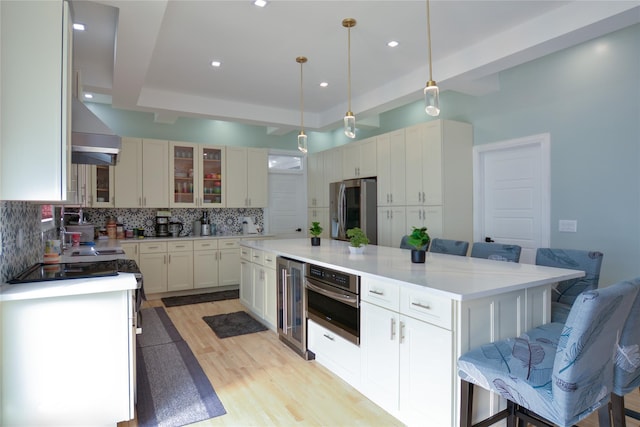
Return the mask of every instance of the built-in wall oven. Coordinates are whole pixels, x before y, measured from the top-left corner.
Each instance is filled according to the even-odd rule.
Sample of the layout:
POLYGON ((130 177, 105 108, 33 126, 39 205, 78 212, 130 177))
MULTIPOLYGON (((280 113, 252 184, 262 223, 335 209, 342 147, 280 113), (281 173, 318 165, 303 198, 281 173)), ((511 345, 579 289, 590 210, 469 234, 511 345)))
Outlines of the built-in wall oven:
POLYGON ((360 276, 310 264, 306 264, 305 279, 305 288, 307 307, 307 317, 324 327, 359 346, 360 336, 360 276))

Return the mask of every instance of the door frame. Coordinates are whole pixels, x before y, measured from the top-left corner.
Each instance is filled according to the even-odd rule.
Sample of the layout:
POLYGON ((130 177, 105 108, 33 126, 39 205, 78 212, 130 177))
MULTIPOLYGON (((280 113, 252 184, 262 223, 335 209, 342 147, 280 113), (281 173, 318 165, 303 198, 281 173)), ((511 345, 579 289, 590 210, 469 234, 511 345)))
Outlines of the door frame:
POLYGON ((541 175, 541 194, 539 202, 541 206, 541 224, 540 247, 550 247, 550 200, 551 196, 550 171, 550 133, 543 133, 525 137, 473 146, 473 231, 474 242, 483 240, 485 219, 484 214, 484 197, 485 189, 483 185, 485 175, 483 159, 486 154, 509 149, 534 146, 538 149, 541 175))

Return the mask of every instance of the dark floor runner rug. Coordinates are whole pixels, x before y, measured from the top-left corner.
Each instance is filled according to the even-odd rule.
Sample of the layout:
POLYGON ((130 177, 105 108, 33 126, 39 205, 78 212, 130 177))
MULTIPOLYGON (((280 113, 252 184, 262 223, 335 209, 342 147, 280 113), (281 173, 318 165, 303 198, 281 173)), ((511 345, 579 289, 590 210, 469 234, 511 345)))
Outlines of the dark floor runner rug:
POLYGON ((142 335, 138 338, 137 359, 137 422, 140 427, 154 426, 175 427, 189 424, 223 415, 226 411, 194 355, 175 327, 162 307, 141 309, 142 335))
POLYGON ((230 290, 200 294, 160 298, 166 307, 170 307, 202 303, 209 302, 232 299, 239 299, 239 290, 230 290))
POLYGON ((269 329, 242 310, 238 312, 203 317, 203 319, 215 333, 220 338, 225 338, 268 330, 269 329))

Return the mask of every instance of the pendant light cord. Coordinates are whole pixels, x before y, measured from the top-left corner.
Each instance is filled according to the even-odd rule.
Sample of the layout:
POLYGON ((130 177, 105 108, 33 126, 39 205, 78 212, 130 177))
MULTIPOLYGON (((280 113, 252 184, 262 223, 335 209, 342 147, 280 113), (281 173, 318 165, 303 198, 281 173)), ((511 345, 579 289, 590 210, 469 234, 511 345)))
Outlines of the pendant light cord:
POLYGON ((301 60, 300 65, 300 101, 301 123, 301 130, 304 134, 304 123, 303 114, 304 106, 303 85, 303 63, 301 60))
POLYGON ((430 25, 430 5, 429 0, 427 0, 426 2, 426 6, 427 28, 428 48, 429 70, 429 80, 431 81, 433 80, 432 75, 432 69, 431 50, 431 46, 430 25))
POLYGON ((350 35, 351 27, 348 27, 348 111, 351 111, 351 39, 350 35))

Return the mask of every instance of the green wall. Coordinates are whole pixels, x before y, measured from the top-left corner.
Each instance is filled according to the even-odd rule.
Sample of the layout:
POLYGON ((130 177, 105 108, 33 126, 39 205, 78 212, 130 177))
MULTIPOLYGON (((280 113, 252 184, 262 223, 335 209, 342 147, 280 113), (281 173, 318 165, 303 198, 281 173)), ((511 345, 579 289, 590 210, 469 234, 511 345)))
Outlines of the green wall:
MULTIPOLYGON (((605 253, 601 278, 601 285, 640 275, 640 178, 638 172, 640 161, 640 24, 628 28, 502 72, 499 76, 500 90, 479 98, 448 91, 441 94, 442 118, 470 122, 474 128, 474 144, 478 145, 543 133, 551 134, 551 247, 597 250, 605 253), (558 233, 558 219, 574 219, 578 221, 578 233, 558 233)), ((180 119, 173 125, 153 124, 153 114, 116 110, 104 105, 93 104, 92 109, 120 135, 228 145, 255 146, 294 150, 296 146, 296 131, 284 136, 268 136, 264 127, 199 119, 180 119)), ((380 128, 374 131, 360 131, 358 140, 429 120, 422 110, 422 102, 415 102, 380 115, 380 128)), ((346 143, 347 139, 339 129, 328 133, 309 132, 310 152, 320 151, 346 143)))

